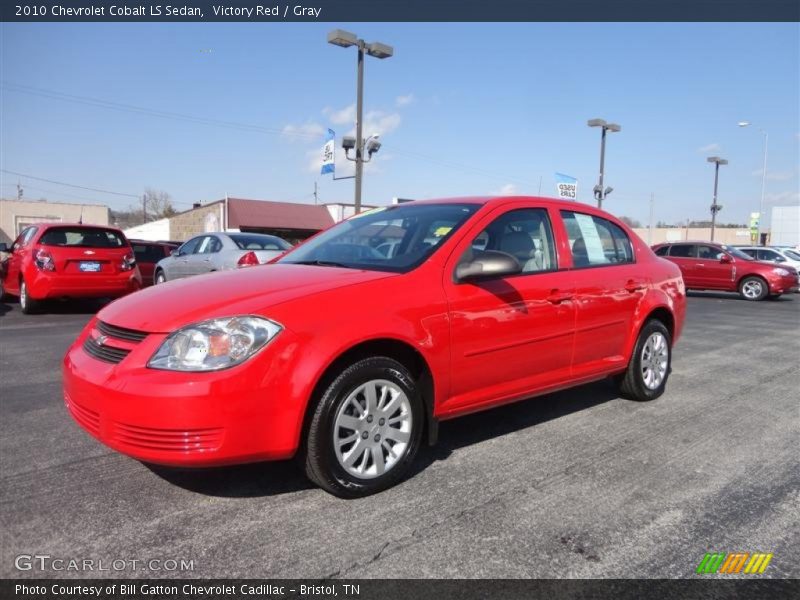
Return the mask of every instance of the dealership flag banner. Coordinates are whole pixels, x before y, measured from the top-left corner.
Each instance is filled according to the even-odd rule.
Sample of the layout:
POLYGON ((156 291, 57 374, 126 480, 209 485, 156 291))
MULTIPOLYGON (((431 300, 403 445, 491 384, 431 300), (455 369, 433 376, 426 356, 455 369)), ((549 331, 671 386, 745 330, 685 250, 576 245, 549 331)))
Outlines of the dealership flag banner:
POLYGON ((335 132, 329 128, 328 133, 323 149, 323 157, 321 170, 321 174, 331 173, 335 175, 335 163, 334 159, 335 137, 335 132))
POLYGON ((557 173, 555 175, 556 179, 557 197, 563 199, 577 201, 577 179, 568 175, 557 173))

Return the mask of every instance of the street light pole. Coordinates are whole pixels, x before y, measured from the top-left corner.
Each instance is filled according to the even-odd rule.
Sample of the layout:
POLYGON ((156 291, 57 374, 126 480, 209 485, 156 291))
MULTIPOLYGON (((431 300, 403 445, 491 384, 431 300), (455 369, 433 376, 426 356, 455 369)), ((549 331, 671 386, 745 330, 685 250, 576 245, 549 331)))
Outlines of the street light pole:
POLYGON ((358 43, 357 91, 356 139, 355 182, 355 205, 354 210, 355 214, 359 214, 361 210, 362 180, 363 178, 363 88, 364 58, 365 42, 359 38, 358 43))
MULTIPOLYGON (((357 93, 355 155, 355 188, 354 209, 356 214, 360 213, 363 175, 363 163, 369 160, 364 158, 365 144, 363 137, 363 97, 364 57, 365 53, 376 58, 383 59, 393 56, 393 48, 385 44, 378 42, 367 43, 352 33, 337 29, 328 33, 328 42, 342 47, 357 46, 357 93)), ((380 147, 375 141, 372 149, 365 148, 370 156, 380 147)), ((351 149, 345 146, 346 151, 351 149)))
POLYGON ((710 157, 706 160, 709 162, 715 163, 715 173, 714 186, 713 199, 711 207, 711 224, 710 241, 714 241, 716 215, 723 207, 717 204, 718 188, 718 177, 720 165, 727 165, 729 161, 716 157, 710 157))
POLYGON ((603 202, 607 195, 613 191, 612 187, 604 188, 604 168, 605 152, 606 136, 608 131, 615 132, 621 131, 621 126, 613 123, 608 123, 602 119, 591 119, 586 123, 591 127, 601 127, 602 131, 601 135, 600 168, 598 184, 594 189, 594 193, 598 204, 598 208, 602 208, 603 202))

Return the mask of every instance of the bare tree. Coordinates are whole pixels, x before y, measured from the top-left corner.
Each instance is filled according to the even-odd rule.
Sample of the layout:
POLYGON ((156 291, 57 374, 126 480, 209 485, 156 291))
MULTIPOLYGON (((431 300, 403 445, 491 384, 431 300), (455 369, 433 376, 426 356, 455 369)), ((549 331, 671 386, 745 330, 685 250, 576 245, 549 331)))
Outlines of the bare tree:
POLYGON ((171 197, 167 192, 150 188, 145 188, 144 200, 148 217, 152 219, 159 219, 172 216, 177 213, 171 201, 171 197))
POLYGON ((642 227, 641 223, 637 220, 626 216, 622 216, 620 217, 619 217, 622 222, 626 223, 629 227, 634 228, 640 228, 642 227))

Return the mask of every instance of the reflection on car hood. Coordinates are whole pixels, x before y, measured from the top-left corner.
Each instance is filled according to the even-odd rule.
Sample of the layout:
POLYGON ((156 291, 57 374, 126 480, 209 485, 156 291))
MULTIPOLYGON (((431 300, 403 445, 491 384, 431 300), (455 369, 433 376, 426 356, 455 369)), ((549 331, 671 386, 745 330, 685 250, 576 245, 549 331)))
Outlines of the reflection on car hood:
POLYGON ((306 265, 272 264, 214 273, 174 281, 152 287, 122 298, 107 306, 98 313, 98 319, 117 326, 142 331, 167 333, 187 324, 213 318, 246 314, 257 314, 269 317, 269 308, 288 301, 335 288, 396 276, 392 273, 306 265))

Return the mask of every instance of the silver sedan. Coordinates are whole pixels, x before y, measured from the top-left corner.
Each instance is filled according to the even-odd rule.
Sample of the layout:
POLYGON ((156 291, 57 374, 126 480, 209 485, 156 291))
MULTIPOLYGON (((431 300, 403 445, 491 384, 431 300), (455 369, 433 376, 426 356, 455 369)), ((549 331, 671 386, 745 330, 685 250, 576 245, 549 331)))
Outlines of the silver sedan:
POLYGON ((159 261, 154 270, 154 283, 158 284, 172 280, 215 271, 227 270, 264 263, 292 248, 290 244, 281 238, 275 236, 255 233, 228 233, 214 232, 198 235, 188 240, 169 256, 159 261))

